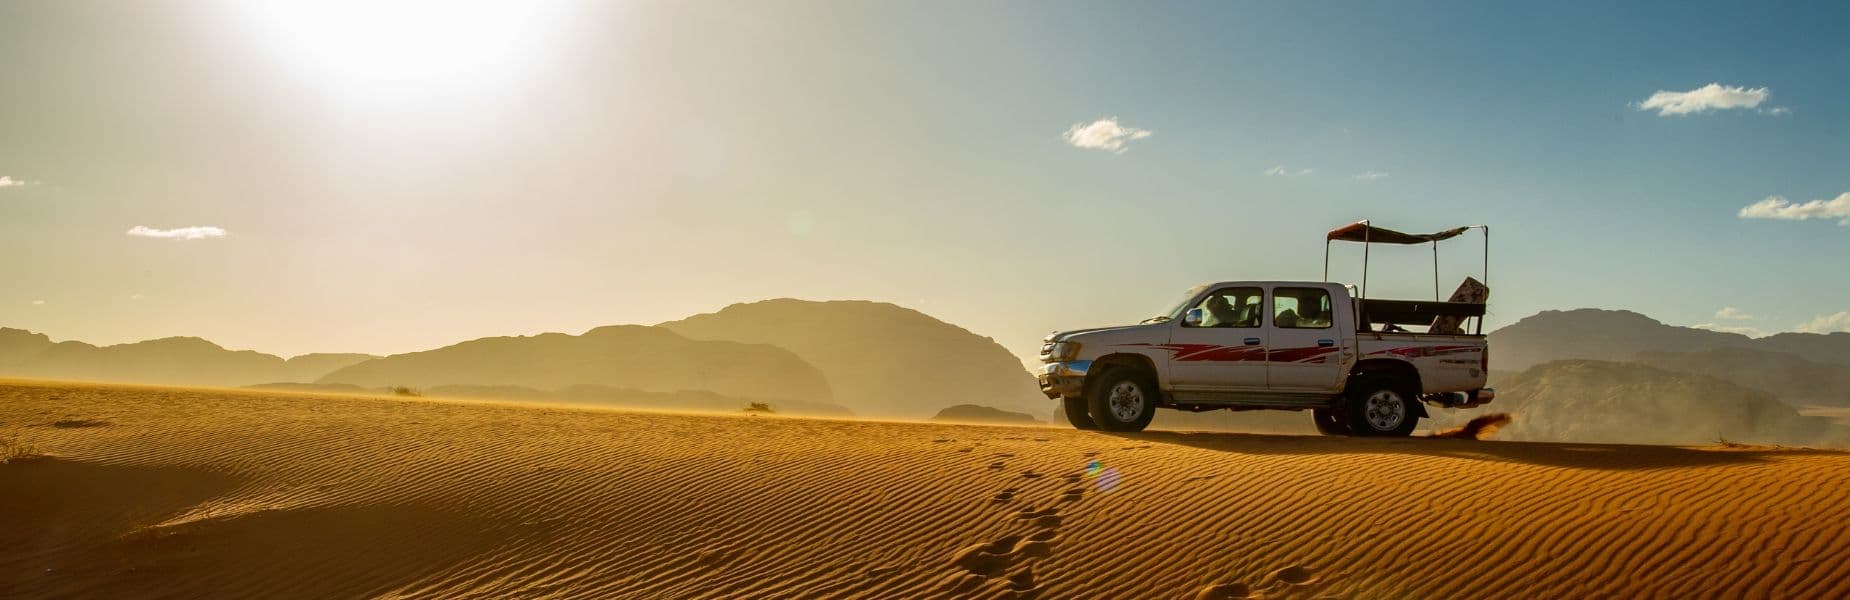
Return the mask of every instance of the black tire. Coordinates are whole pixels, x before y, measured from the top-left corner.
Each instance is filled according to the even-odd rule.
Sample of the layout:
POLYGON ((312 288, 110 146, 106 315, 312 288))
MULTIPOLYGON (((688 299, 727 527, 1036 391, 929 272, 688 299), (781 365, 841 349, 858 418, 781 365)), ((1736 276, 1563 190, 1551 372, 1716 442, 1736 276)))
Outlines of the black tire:
POLYGON ((1088 413, 1092 420, 1102 430, 1117 432, 1136 432, 1145 429, 1153 418, 1159 401, 1157 388, 1148 376, 1134 369, 1126 368, 1115 368, 1102 373, 1097 383, 1090 386, 1086 397, 1088 413))
POLYGON ((1313 418, 1315 426, 1320 434, 1330 436, 1347 436, 1352 435, 1345 416, 1342 412, 1334 409, 1313 409, 1313 418))
POLYGON ((1062 398, 1062 404, 1061 409, 1067 421, 1075 428, 1081 430, 1099 430, 1099 425, 1091 419, 1088 413, 1087 402, 1085 398, 1062 398))
POLYGON ((1408 383, 1394 377, 1378 376, 1358 376, 1348 384, 1347 394, 1346 421, 1353 436, 1406 437, 1415 429, 1421 413, 1417 394, 1408 383))

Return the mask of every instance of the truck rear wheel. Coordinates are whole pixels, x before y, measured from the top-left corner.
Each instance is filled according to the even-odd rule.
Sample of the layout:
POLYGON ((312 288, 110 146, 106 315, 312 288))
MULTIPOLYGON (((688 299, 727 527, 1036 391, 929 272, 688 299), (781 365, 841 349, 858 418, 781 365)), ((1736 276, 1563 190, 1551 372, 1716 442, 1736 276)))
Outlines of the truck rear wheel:
POLYGON ((1100 427, 1088 414, 1087 400, 1083 398, 1062 398, 1062 410, 1067 421, 1075 428, 1081 430, 1096 430, 1100 427))
POLYGON ((1345 408, 1348 428, 1353 435, 1403 437, 1410 435, 1419 420, 1420 411, 1416 405, 1417 395, 1403 382, 1396 378, 1379 376, 1361 376, 1352 381, 1348 387, 1348 404, 1345 408))
POLYGON ((1319 433, 1330 436, 1348 436, 1352 434, 1344 415, 1335 409, 1312 409, 1314 423, 1319 433))
POLYGON ((1115 368, 1101 374, 1099 382, 1090 389, 1086 399, 1088 412, 1091 419, 1100 429, 1118 432, 1136 432, 1145 429, 1152 420, 1157 407, 1158 397, 1156 387, 1147 376, 1137 370, 1129 368, 1115 368))

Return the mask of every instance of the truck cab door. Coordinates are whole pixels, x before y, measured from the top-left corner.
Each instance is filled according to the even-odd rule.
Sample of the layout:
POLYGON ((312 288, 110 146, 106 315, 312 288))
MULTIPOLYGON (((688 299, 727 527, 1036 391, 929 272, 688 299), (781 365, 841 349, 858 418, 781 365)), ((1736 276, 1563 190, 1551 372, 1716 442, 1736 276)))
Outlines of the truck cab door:
POLYGON ((1170 350, 1169 371, 1172 386, 1179 390, 1217 391, 1247 389, 1262 389, 1266 387, 1266 331, 1263 327, 1263 289, 1255 285, 1218 289, 1206 295, 1191 308, 1201 315, 1200 323, 1191 323, 1187 317, 1178 322, 1165 349, 1170 350))
POLYGON ((1270 309, 1269 343, 1267 357, 1267 379, 1272 390, 1287 392, 1333 392, 1339 389, 1343 374, 1344 336, 1332 307, 1333 300, 1328 289, 1317 287, 1276 286, 1271 292, 1268 305, 1270 309))

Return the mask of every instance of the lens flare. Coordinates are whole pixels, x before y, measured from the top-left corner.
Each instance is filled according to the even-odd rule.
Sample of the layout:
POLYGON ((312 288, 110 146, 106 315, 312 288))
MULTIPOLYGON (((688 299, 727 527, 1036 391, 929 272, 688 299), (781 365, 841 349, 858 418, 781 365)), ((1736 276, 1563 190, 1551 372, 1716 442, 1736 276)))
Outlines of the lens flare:
POLYGON ((1121 480, 1118 470, 1114 468, 1108 468, 1103 470, 1096 476, 1095 487, 1099 492, 1109 492, 1120 484, 1121 480))

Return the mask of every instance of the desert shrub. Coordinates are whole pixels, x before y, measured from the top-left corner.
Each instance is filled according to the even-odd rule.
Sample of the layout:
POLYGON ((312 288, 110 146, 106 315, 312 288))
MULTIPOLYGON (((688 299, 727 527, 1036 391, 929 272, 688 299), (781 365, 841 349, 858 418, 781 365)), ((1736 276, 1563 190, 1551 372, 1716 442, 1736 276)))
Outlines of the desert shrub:
POLYGON ((769 404, 762 402, 750 402, 743 410, 747 412, 764 413, 773 413, 775 412, 769 404))
POLYGON ((391 393, 396 396, 415 397, 420 397, 423 395, 419 390, 404 386, 396 386, 391 388, 391 393))

